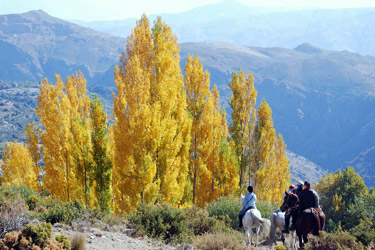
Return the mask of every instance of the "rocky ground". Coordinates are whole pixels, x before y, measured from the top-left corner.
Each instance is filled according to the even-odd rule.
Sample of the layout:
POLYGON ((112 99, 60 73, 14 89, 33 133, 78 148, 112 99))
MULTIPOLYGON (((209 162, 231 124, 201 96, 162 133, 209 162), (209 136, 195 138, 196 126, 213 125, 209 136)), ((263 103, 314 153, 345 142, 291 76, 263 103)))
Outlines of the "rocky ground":
MULTIPOLYGON (((86 227, 76 228, 57 223, 53 227, 53 235, 62 234, 72 238, 76 235, 82 235, 85 239, 85 250, 137 250, 143 249, 147 250, 152 249, 174 250, 172 249, 181 250, 191 250, 196 249, 191 245, 187 244, 183 244, 176 247, 170 246, 160 242, 149 239, 146 237, 130 237, 132 234, 132 229, 121 229, 115 228, 116 232, 112 231, 101 230, 97 228, 90 227, 86 227)), ((268 250, 275 249, 261 243, 257 248, 253 247, 249 247, 249 249, 268 250)))

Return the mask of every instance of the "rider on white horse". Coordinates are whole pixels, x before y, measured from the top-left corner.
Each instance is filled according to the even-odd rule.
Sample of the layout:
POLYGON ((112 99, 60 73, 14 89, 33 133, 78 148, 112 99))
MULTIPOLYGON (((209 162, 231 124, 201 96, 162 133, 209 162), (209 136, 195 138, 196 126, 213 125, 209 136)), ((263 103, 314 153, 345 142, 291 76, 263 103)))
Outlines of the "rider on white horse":
POLYGON ((242 209, 239 214, 239 227, 240 229, 243 225, 242 224, 242 219, 245 214, 249 209, 253 209, 256 208, 256 204, 255 206, 256 200, 256 196, 253 192, 253 187, 249 185, 247 189, 249 193, 245 195, 243 203, 244 204, 242 209))

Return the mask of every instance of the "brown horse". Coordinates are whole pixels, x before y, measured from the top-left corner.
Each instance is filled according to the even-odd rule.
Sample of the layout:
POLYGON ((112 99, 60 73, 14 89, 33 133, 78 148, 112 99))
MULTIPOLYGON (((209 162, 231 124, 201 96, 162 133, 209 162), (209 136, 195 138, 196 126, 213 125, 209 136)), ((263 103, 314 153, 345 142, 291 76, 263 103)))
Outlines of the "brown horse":
MULTIPOLYGON (((319 231, 324 229, 325 221, 325 215, 320 208, 308 208, 303 211, 299 213, 296 223, 295 222, 296 228, 296 233, 299 239, 299 244, 301 249, 305 248, 303 244, 308 242, 307 236, 310 232, 314 235, 319 235, 319 231)), ((284 202, 281 207, 280 206, 281 211, 285 211, 289 209, 298 207, 298 197, 296 194, 285 192, 284 202)))

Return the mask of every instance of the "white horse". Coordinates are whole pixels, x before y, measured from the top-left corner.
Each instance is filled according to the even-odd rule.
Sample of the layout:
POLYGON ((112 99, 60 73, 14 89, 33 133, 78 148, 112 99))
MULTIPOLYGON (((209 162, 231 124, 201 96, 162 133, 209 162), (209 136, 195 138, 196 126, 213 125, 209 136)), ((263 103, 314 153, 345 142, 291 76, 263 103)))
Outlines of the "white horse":
MULTIPOLYGON (((280 208, 276 210, 270 215, 270 219, 271 225, 269 239, 270 237, 270 242, 271 246, 277 242, 276 234, 276 230, 278 227, 281 231, 284 228, 285 224, 285 212, 281 212, 280 208)), ((293 250, 297 249, 296 244, 296 235, 295 231, 290 231, 291 237, 291 249, 293 250)), ((282 237, 281 239, 283 243, 284 246, 286 246, 285 241, 285 235, 286 234, 282 233, 282 237)))
MULTIPOLYGON (((255 209, 251 209, 246 212, 242 219, 243 226, 246 232, 247 236, 248 239, 247 244, 253 244, 253 232, 252 228, 255 228, 256 236, 255 242, 255 246, 257 246, 258 242, 258 236, 262 227, 266 234, 268 233, 270 226, 270 221, 267 219, 262 218, 261 215, 260 211, 258 209, 254 208, 255 209)), ((242 195, 241 195, 241 201, 243 207, 244 196, 242 195)))

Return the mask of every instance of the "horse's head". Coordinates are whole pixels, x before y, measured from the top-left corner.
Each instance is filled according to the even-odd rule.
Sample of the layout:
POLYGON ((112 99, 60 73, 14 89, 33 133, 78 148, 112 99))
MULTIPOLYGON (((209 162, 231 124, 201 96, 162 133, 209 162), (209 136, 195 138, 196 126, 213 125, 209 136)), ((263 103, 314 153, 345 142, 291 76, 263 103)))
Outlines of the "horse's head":
POLYGON ((283 203, 280 208, 281 211, 284 212, 290 208, 293 208, 297 206, 298 198, 297 194, 285 192, 285 194, 284 198, 283 203))

